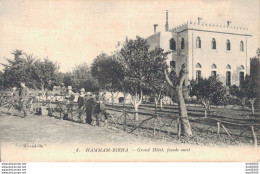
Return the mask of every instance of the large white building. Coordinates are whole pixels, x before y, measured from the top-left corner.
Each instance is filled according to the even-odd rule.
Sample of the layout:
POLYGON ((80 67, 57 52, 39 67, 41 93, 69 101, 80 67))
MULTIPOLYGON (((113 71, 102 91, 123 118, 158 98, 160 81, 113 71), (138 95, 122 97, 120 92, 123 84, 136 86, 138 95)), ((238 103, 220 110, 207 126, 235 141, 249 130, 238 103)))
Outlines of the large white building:
POLYGON ((223 84, 228 86, 234 84, 239 85, 244 79, 245 74, 250 73, 250 59, 247 54, 249 38, 252 36, 248 33, 248 29, 239 27, 232 26, 230 21, 222 25, 211 24, 203 23, 199 17, 197 22, 190 21, 169 30, 168 27, 168 12, 166 12, 166 20, 165 31, 156 32, 156 24, 155 27, 155 33, 147 38, 147 40, 150 45, 150 49, 154 49, 156 47, 161 47, 166 51, 170 51, 168 58, 168 64, 172 70, 176 71, 177 76, 181 68, 182 64, 186 64, 189 72, 186 81, 187 82, 192 79, 195 79, 199 77, 208 77, 211 75, 217 75, 219 79, 223 82, 223 84))

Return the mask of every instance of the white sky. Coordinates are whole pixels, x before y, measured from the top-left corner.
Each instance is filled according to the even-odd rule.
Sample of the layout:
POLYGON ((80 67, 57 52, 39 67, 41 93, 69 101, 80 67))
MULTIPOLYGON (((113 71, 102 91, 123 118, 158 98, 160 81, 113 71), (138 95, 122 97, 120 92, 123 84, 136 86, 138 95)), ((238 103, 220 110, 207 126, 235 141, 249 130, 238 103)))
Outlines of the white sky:
MULTIPOLYGON (((22 0, 0 0, 0 62, 4 62, 3 57, 12 57, 11 52, 16 49, 20 49, 28 54, 32 54, 41 58, 48 57, 52 60, 58 62, 63 72, 70 70, 77 64, 84 62, 90 65, 95 57, 103 51, 107 53, 114 51, 118 41, 123 42, 126 36, 133 38, 137 35, 142 37, 146 37, 153 34, 153 24, 159 24, 157 31, 164 30, 165 20, 165 11, 169 10, 169 24, 171 28, 190 20, 195 21, 198 17, 202 17, 204 22, 215 24, 226 24, 226 20, 231 20, 234 26, 249 28, 250 32, 254 36, 251 40, 251 45, 249 48, 249 56, 255 56, 256 48, 260 46, 259 0, 188 0, 184 1, 178 0, 125 0, 98 0, 92 1, 88 0, 22 0)), ((0 64, 0 70, 3 68, 0 64)))

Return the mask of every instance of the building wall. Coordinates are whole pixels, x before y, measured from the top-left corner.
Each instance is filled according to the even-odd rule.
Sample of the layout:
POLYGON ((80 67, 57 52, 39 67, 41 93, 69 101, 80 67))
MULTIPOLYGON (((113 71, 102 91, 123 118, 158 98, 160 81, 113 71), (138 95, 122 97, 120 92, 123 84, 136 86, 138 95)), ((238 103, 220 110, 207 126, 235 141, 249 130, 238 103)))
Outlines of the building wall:
POLYGON ((217 67, 216 70, 217 74, 225 86, 226 82, 226 71, 231 71, 231 84, 239 85, 239 74, 241 70, 245 75, 249 70, 249 66, 248 59, 246 54, 246 50, 247 36, 243 36, 230 34, 216 33, 210 32, 212 33, 201 31, 196 31, 190 30, 189 45, 193 48, 190 56, 190 66, 193 68, 189 68, 190 72, 189 77, 191 79, 196 79, 196 72, 197 68, 195 67, 197 63, 200 63, 202 67, 201 68, 202 77, 207 77, 211 75, 212 68, 211 67, 214 63, 217 67), (201 48, 196 48, 196 40, 199 36, 201 40, 201 48), (216 49, 212 49, 212 42, 213 37, 216 41, 216 49), (240 42, 243 41, 244 45, 244 52, 240 51, 240 42), (231 41, 230 42, 230 50, 227 50, 226 47, 227 40, 231 41), (230 70, 227 70, 226 67, 228 65, 232 66, 230 70), (241 64, 245 68, 243 69, 241 68, 241 64))
MULTIPOLYGON (((161 32, 160 42, 160 46, 165 52, 169 52, 170 51, 170 47, 169 42, 170 44, 171 34, 172 36, 171 32, 161 32)), ((171 52, 168 56, 167 60, 166 61, 166 62, 168 66, 170 71, 170 63, 172 60, 172 54, 171 52)))
MULTIPOLYGON (((164 49, 165 52, 170 51, 169 47, 169 43, 171 38, 171 32, 158 32, 150 36, 146 39, 148 43, 149 45, 150 43, 150 48, 148 49, 152 50, 156 48, 157 48, 161 47, 160 48, 164 49)), ((168 56, 168 59, 166 61, 168 66, 170 67, 170 61, 172 61, 172 54, 171 52, 168 56)))
POLYGON ((183 64, 187 65, 189 73, 186 82, 192 79, 196 79, 196 70, 201 70, 202 77, 210 77, 212 69, 211 67, 214 63, 218 67, 214 70, 225 86, 226 82, 226 71, 231 71, 231 84, 239 85, 239 73, 244 71, 244 76, 250 72, 250 60, 247 55, 247 46, 251 36, 247 34, 249 29, 239 27, 220 25, 215 25, 203 23, 198 25, 198 24, 192 22, 188 22, 184 24, 174 28, 168 32, 159 32, 147 38, 147 42, 151 44, 151 49, 154 49, 156 47, 161 47, 166 51, 170 51, 171 53, 168 58, 167 63, 170 67, 170 61, 175 61, 175 68, 173 69, 178 76, 180 71, 183 64), (176 42, 176 50, 170 50, 170 38, 174 38, 176 42), (196 41, 197 37, 200 37, 201 43, 201 48, 196 48, 196 41), (226 46, 227 40, 229 40, 231 45, 231 49, 227 51, 226 46), (212 42, 213 37, 216 41, 216 49, 212 49, 212 42), (244 51, 240 51, 240 42, 243 41, 244 47, 244 51), (184 40, 184 49, 181 49, 181 41, 182 37, 184 40), (196 63, 200 63, 201 68, 196 68, 196 63), (231 66, 230 70, 226 69, 227 65, 231 66))
MULTIPOLYGON (((187 66, 188 64, 189 52, 188 35, 188 31, 185 31, 181 33, 177 33, 173 32, 172 34, 172 38, 176 41, 176 49, 177 50, 173 51, 172 58, 172 60, 176 62, 176 66, 175 71, 178 77, 183 64, 187 66), (181 46, 181 42, 183 38, 184 40, 184 47, 182 50, 181 46)), ((188 79, 187 77, 186 81, 188 79)))

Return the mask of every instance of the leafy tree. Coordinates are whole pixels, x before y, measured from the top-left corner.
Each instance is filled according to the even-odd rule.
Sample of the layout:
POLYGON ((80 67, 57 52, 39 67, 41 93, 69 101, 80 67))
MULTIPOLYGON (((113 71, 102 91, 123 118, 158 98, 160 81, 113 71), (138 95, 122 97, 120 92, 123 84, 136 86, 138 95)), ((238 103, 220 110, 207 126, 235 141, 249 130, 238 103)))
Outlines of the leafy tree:
POLYGON ((244 108, 245 110, 246 100, 247 100, 246 87, 244 83, 243 85, 239 87, 235 85, 232 85, 229 89, 229 93, 237 98, 241 104, 243 110, 244 108))
POLYGON ((16 50, 11 53, 14 55, 14 59, 5 58, 5 59, 7 62, 7 64, 1 64, 5 66, 4 71, 5 87, 8 87, 19 86, 20 82, 23 81, 27 84, 27 86, 35 88, 36 86, 36 82, 32 77, 35 62, 37 59, 32 55, 28 55, 24 53, 20 50, 16 50))
POLYGON ((4 75, 2 71, 0 71, 0 91, 4 89, 4 75))
POLYGON ((224 97, 226 93, 226 91, 224 87, 222 86, 222 82, 218 81, 217 77, 213 76, 208 77, 210 78, 201 78, 196 81, 197 80, 192 80, 190 84, 190 94, 191 96, 195 96, 201 101, 204 106, 205 110, 205 117, 207 117, 207 111, 209 111, 212 103, 214 104, 218 104, 224 97))
POLYGON ((72 72, 70 72, 64 73, 62 78, 63 78, 65 86, 72 86, 73 88, 74 89, 78 91, 79 89, 84 88, 85 88, 86 91, 95 92, 99 90, 99 86, 98 82, 91 74, 91 73, 90 69, 86 63, 84 63, 79 65, 78 65, 74 68, 72 72))
POLYGON ((72 72, 67 72, 63 74, 63 82, 65 86, 71 86, 73 83, 73 77, 72 72))
POLYGON ((109 91, 112 95, 112 104, 113 106, 116 92, 118 95, 118 91, 122 91, 120 81, 122 81, 122 79, 120 79, 121 73, 123 72, 121 64, 119 60, 118 59, 118 54, 114 53, 113 55, 109 56, 105 55, 107 54, 102 53, 95 59, 91 67, 91 71, 94 78, 95 77, 98 81, 101 89, 109 91))
POLYGON ((64 83, 64 79, 65 73, 59 72, 59 71, 55 74, 55 78, 56 80, 54 84, 58 86, 62 86, 62 83, 64 83))
POLYGON ((148 71, 151 65, 150 64, 148 54, 149 45, 146 40, 138 36, 137 35, 135 40, 134 40, 126 38, 126 39, 120 51, 124 68, 124 81, 129 84, 127 85, 125 89, 131 96, 131 102, 134 108, 135 112, 135 120, 138 120, 138 108, 141 103, 142 103, 143 93, 144 89, 146 89, 146 79, 148 71))
POLYGON ((254 106, 255 100, 260 98, 260 92, 259 85, 260 87, 260 82, 259 78, 254 78, 256 77, 252 75, 248 76, 248 74, 245 79, 245 87, 244 85, 246 95, 249 102, 250 102, 252 110, 252 115, 254 115, 254 106))
POLYGON ((256 99, 259 98, 260 91, 259 89, 260 81, 253 75, 247 75, 243 84, 239 87, 235 85, 232 86, 229 90, 230 94, 238 98, 240 101, 242 105, 243 110, 247 101, 249 101, 251 105, 252 113, 253 116, 254 114, 254 104, 256 99))
POLYGON ((259 78, 260 74, 259 76, 260 72, 260 59, 256 57, 252 58, 250 60, 250 75, 255 76, 259 78))
MULTIPOLYGON (((167 51, 166 53, 160 48, 156 48, 148 53, 148 57, 147 58, 149 62, 150 67, 147 69, 146 78, 145 76, 146 82, 146 90, 145 88, 146 93, 153 95, 155 107, 155 111, 157 114, 157 110, 158 104, 161 100, 162 98, 170 89, 166 81, 166 79, 164 73, 164 72, 167 68, 166 60, 169 53, 167 51)), ((162 105, 161 108, 162 110, 162 105)))
POLYGON ((51 89, 52 87, 53 86, 57 84, 57 75, 59 68, 59 66, 55 63, 51 61, 47 58, 46 58, 42 61, 36 61, 35 63, 34 74, 33 76, 36 81, 37 81, 37 88, 39 88, 43 90, 44 92, 45 88, 51 89))
MULTIPOLYGON (((254 113, 254 102, 256 101, 259 103, 260 100, 260 88, 259 90, 260 82, 260 48, 258 48, 256 52, 256 57, 251 58, 250 61, 250 76, 246 76, 245 80, 246 90, 247 95, 248 99, 251 104, 252 112, 253 115, 254 113)), ((259 105, 258 103, 258 107, 259 105)))

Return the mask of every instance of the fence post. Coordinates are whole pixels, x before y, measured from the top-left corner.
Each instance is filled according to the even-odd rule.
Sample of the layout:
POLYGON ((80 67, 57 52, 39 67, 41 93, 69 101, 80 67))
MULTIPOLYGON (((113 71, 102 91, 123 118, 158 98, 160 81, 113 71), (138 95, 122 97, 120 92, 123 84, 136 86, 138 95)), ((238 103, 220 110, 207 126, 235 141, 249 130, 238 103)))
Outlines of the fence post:
POLYGON ((123 130, 126 131, 126 112, 124 108, 123 111, 123 115, 124 121, 123 130))
POLYGON ((156 124, 156 119, 154 117, 154 121, 153 125, 154 123, 153 132, 153 136, 155 136, 156 124))
POLYGON ((217 122, 217 133, 219 136, 220 132, 220 122, 217 122))
POLYGON ((179 117, 177 119, 177 133, 178 139, 180 139, 181 133, 181 121, 179 117))
POLYGON ((254 130, 254 126, 249 126, 251 127, 251 131, 253 139, 254 146, 257 147, 257 138, 254 130))

